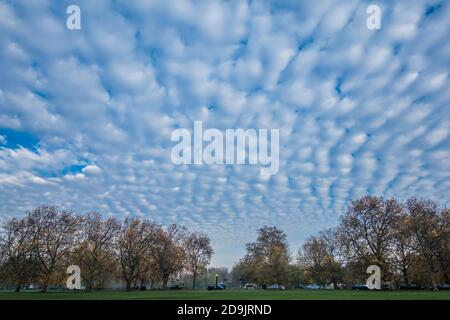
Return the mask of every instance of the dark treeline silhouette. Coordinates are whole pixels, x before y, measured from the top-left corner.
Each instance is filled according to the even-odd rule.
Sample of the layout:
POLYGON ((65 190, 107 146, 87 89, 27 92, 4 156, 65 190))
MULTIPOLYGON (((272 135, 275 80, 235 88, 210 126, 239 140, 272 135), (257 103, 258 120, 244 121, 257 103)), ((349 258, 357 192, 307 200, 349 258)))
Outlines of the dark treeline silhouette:
POLYGON ((50 287, 63 287, 68 276, 66 272, 67 267, 74 264, 80 266, 82 281, 86 290, 99 289, 124 284, 127 290, 148 285, 165 289, 170 279, 175 278, 182 273, 191 275, 195 288, 195 281, 203 272, 210 261, 213 251, 208 236, 202 233, 190 232, 185 228, 174 224, 166 228, 154 222, 137 218, 127 218, 122 220, 112 217, 105 219, 98 213, 92 212, 85 215, 76 215, 69 211, 49 206, 43 206, 26 213, 25 217, 6 220, 0 228, 0 282, 3 287, 14 287, 16 291, 31 285, 38 286, 44 293, 50 287))
POLYGON ((252 282, 263 286, 275 283, 292 287, 308 284, 317 284, 322 287, 337 288, 345 288, 357 283, 365 284, 368 275, 365 270, 371 265, 377 265, 381 268, 382 280, 385 286, 391 288, 420 286, 438 289, 439 284, 450 283, 450 211, 433 201, 412 198, 403 203, 393 199, 385 199, 381 197, 367 196, 352 202, 347 211, 340 219, 339 225, 333 229, 328 229, 309 237, 298 252, 295 260, 289 254, 289 249, 284 232, 274 227, 265 227, 259 230, 256 242, 247 244, 247 253, 233 268, 231 275, 234 285, 246 282, 252 282))

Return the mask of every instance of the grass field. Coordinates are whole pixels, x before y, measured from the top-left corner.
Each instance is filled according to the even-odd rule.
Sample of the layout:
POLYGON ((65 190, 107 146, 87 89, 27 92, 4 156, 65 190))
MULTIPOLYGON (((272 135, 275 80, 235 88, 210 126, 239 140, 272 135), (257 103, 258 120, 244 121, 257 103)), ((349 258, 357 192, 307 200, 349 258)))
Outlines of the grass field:
POLYGON ((362 300, 450 300, 450 291, 433 292, 431 291, 382 291, 378 292, 368 291, 334 290, 297 290, 275 291, 251 290, 253 291, 241 290, 209 291, 202 290, 194 291, 190 290, 170 291, 133 291, 129 292, 117 290, 113 291, 73 292, 55 291, 51 291, 47 293, 42 293, 34 291, 28 291, 17 293, 9 291, 0 291, 0 300, 123 300, 127 299, 142 300, 148 299, 171 300, 194 300, 192 299, 207 300, 221 299, 228 300, 250 300, 254 299, 271 300, 362 300))

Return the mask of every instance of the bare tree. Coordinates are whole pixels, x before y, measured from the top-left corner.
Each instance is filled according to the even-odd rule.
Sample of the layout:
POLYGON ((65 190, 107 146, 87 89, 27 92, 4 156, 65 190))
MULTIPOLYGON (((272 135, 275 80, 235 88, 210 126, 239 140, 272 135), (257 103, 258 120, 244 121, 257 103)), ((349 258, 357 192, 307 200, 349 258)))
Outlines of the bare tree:
POLYGON ((36 262, 34 258, 34 253, 30 236, 29 225, 25 219, 20 219, 14 218, 4 222, 1 228, 0 239, 0 250, 1 272, 5 281, 15 286, 15 291, 19 292, 22 286, 30 283, 36 272, 36 262))
POLYGON ((166 290, 170 277, 183 270, 186 257, 183 247, 183 243, 185 242, 186 234, 186 229, 173 224, 166 230, 163 228, 159 228, 155 234, 155 240, 151 249, 151 253, 155 267, 162 281, 162 288, 166 290))
POLYGON ((184 245, 186 256, 187 269, 191 272, 192 276, 192 288, 195 289, 196 281, 197 277, 203 273, 205 268, 210 262, 212 256, 214 252, 211 246, 209 237, 205 234, 194 232, 187 236, 184 245))
POLYGON ((410 216, 411 222, 411 230, 415 240, 416 248, 427 267, 431 282, 434 290, 438 290, 437 283, 437 274, 439 270, 439 252, 442 250, 441 247, 443 243, 444 227, 441 223, 439 215, 439 207, 436 202, 428 200, 419 200, 415 198, 412 198, 407 201, 406 206, 410 216))
POLYGON ((440 248, 437 254, 439 264, 442 271, 445 283, 450 284, 450 210, 446 208, 441 210, 440 217, 440 231, 441 237, 440 235, 441 245, 438 247, 440 248))
POLYGON ((120 230, 120 225, 116 218, 111 217, 105 220, 103 220, 100 214, 96 212, 90 212, 84 217, 81 225, 82 237, 79 245, 75 251, 75 258, 82 271, 81 275, 86 284, 86 288, 88 291, 92 290, 98 280, 107 273, 112 273, 114 270, 114 258, 113 245, 117 239, 118 234, 120 230))
POLYGON ((316 283, 323 285, 330 283, 336 288, 343 277, 343 269, 341 263, 339 262, 338 245, 336 237, 336 233, 334 229, 327 229, 320 232, 318 236, 312 236, 308 238, 299 252, 298 261, 301 268, 307 271, 316 283))
POLYGON ((409 285, 409 270, 412 265, 416 262, 417 258, 417 254, 415 241, 412 230, 411 225, 411 218, 407 213, 403 212, 401 217, 392 228, 393 228, 393 236, 392 247, 391 262, 394 267, 401 272, 404 284, 407 286, 409 285))
POLYGON ((43 206, 28 212, 26 219, 30 233, 30 239, 37 264, 38 273, 37 278, 43 292, 47 291, 49 285, 58 283, 62 278, 67 262, 66 258, 73 252, 77 238, 80 219, 67 210, 61 210, 55 207, 43 206))
POLYGON ((290 259, 288 243, 286 238, 286 234, 281 230, 275 227, 266 226, 258 230, 258 236, 256 241, 246 245, 247 249, 246 255, 241 262, 243 266, 242 270, 253 270, 248 274, 253 274, 257 282, 264 285, 271 283, 277 283, 279 284, 286 283, 288 275, 288 268, 290 259))
POLYGON ((116 251, 121 268, 122 276, 125 281, 127 290, 131 290, 133 285, 137 283, 142 277, 149 267, 147 258, 154 243, 155 230, 158 229, 157 225, 148 221, 142 221, 137 218, 126 218, 123 223, 116 245, 117 247, 116 251))
POLYGON ((354 262, 359 260, 367 264, 376 264, 381 267, 385 275, 388 268, 387 264, 394 233, 393 226, 396 224, 402 213, 402 206, 394 199, 389 199, 385 200, 381 197, 366 196, 351 203, 345 215, 341 217, 340 224, 338 228, 338 235, 339 241, 342 251, 346 258, 354 262))
POLYGON ((315 236, 310 236, 305 242, 302 247, 302 250, 299 251, 298 259, 300 267, 306 270, 310 273, 312 280, 313 278, 316 284, 325 285, 327 281, 326 276, 326 269, 327 259, 329 258, 324 241, 320 238, 315 236))
POLYGON ((329 228, 319 232, 319 237, 323 240, 326 247, 328 253, 334 260, 339 261, 343 258, 340 251, 339 238, 338 240, 337 228, 329 228))

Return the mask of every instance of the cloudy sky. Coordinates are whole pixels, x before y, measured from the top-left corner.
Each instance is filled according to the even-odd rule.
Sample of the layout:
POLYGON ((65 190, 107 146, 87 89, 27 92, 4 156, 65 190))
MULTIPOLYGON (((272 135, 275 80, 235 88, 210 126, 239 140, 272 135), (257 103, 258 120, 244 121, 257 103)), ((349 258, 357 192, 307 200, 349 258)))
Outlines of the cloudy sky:
POLYGON ((178 223, 209 234, 216 250, 213 265, 231 266, 244 252, 244 243, 254 240, 258 226, 274 225, 286 231, 292 251, 296 251, 306 237, 326 227, 334 226, 350 201, 365 194, 393 196, 403 199, 413 195, 430 198, 449 206, 450 174, 450 95, 449 85, 450 49, 450 3, 445 1, 213 1, 149 1, 145 0, 47 1, 0 0, 0 218, 20 216, 27 210, 44 203, 57 205, 81 213, 93 210, 120 217, 130 215, 147 217, 163 224, 178 223), (194 120, 202 120, 204 128, 269 128, 280 128, 280 171, 274 176, 261 176, 258 165, 177 166, 171 163, 171 131, 177 128, 192 128, 194 120), (81 7, 81 30, 67 30, 66 9, 72 3, 81 7), (375 3, 382 9, 381 30, 368 30, 366 8, 375 3))

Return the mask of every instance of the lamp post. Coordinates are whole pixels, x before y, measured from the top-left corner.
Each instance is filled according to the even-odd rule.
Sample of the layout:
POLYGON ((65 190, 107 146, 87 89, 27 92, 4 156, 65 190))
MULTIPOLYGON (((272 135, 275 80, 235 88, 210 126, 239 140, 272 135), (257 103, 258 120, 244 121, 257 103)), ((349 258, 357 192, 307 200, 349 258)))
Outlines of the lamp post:
POLYGON ((218 276, 219 276, 216 272, 215 277, 215 285, 217 288, 218 284, 218 276))

